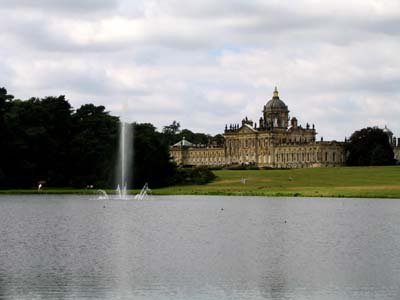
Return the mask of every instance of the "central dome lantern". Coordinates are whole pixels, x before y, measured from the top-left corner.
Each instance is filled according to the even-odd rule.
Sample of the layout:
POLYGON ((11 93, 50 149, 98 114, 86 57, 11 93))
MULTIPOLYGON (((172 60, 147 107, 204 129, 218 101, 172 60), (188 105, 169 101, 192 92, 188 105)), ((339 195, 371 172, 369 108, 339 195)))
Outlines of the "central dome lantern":
POLYGON ((264 107, 263 112, 265 122, 274 128, 282 128, 287 129, 289 120, 289 111, 287 106, 279 97, 279 93, 276 86, 275 88, 272 99, 269 100, 264 107))

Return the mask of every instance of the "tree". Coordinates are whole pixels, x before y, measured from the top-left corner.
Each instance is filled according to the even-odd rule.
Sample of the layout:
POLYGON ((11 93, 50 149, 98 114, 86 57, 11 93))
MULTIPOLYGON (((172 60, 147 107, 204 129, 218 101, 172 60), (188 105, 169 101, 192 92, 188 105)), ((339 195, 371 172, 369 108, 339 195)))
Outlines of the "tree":
POLYGON ((70 158, 71 174, 70 179, 71 185, 79 187, 84 187, 88 185, 92 185, 104 187, 114 187, 115 179, 115 168, 118 140, 118 130, 119 118, 111 115, 106 111, 104 106, 96 106, 92 104, 84 104, 72 116, 72 127, 71 125, 72 137, 69 148, 70 154, 70 158))
POLYGON ((64 185, 66 181, 66 154, 70 137, 69 133, 71 108, 63 95, 58 97, 48 97, 43 99, 33 98, 26 101, 16 100, 11 101, 9 96, 2 118, 3 122, 2 134, 3 144, 1 157, 4 161, 2 163, 3 173, 6 178, 3 182, 7 187, 30 187, 37 184, 38 181, 43 180, 50 183, 55 186, 64 185))
POLYGON ((347 153, 347 165, 354 166, 384 165, 391 165, 395 163, 393 150, 389 142, 387 134, 382 130, 376 127, 369 127, 356 131, 352 134, 346 147, 347 153))
POLYGON ((182 140, 184 138, 190 142, 194 144, 199 144, 206 145, 208 144, 211 137, 209 135, 202 133, 194 133, 191 131, 187 129, 182 129, 179 134, 177 134, 173 144, 177 142, 182 140))
MULTIPOLYGON (((34 98, 24 101, 16 99, 4 88, 0 88, 0 139, 2 143, 0 159, 0 188, 30 188, 37 185, 39 181, 45 181, 48 187, 85 187, 89 185, 104 188, 115 188, 119 118, 111 115, 106 111, 104 106, 96 106, 92 104, 85 104, 75 111, 63 95, 55 97, 34 98)), ((134 137, 130 141, 134 144, 133 159, 133 187, 140 188, 147 182, 153 187, 159 187, 178 182, 180 178, 175 164, 172 160, 169 153, 170 142, 178 137, 180 130, 180 124, 175 121, 170 125, 165 126, 162 133, 158 132, 152 124, 134 124, 134 137)), ((210 136, 185 130, 184 134, 190 134, 194 142, 205 144, 210 140, 210 136)), ((191 174, 191 178, 203 183, 210 179, 210 174, 195 169, 191 174)))
POLYGON ((140 124, 134 123, 134 149, 133 182, 133 186, 136 188, 141 188, 147 181, 151 187, 158 187, 165 186, 173 182, 176 170, 176 165, 171 160, 169 152, 169 146, 162 138, 162 134, 156 131, 156 129, 153 125, 148 123, 140 124))
POLYGON ((177 135, 180 131, 180 123, 174 120, 171 125, 165 126, 164 126, 162 131, 163 135, 162 137, 167 145, 171 145, 175 143, 176 141, 177 135))
POLYGON ((164 126, 163 131, 164 134, 175 134, 179 133, 180 125, 180 123, 174 120, 173 123, 167 126, 164 126))
POLYGON ((14 96, 9 94, 8 94, 7 90, 3 87, 1 88, 0 89, 0 107, 1 107, 7 102, 11 102, 14 98, 14 96))
POLYGON ((224 142, 224 140, 225 140, 223 135, 222 134, 218 134, 213 137, 212 136, 211 143, 214 145, 219 147, 223 146, 224 142))
POLYGON ((43 134, 46 136, 42 138, 44 144, 41 145, 38 155, 41 162, 41 172, 48 183, 54 186, 63 186, 67 185, 69 181, 70 171, 68 157, 69 159, 69 145, 71 138, 71 118, 72 108, 69 102, 66 100, 64 95, 56 97, 46 97, 36 104, 40 106, 43 114, 41 126, 45 129, 43 134))
POLYGON ((5 121, 5 115, 7 111, 11 101, 13 100, 14 96, 8 94, 7 90, 3 87, 4 88, 0 88, 0 140, 2 143, 2 147, 0 147, 0 188, 5 184, 7 180, 6 172, 6 165, 10 162, 7 162, 7 144, 6 140, 7 134, 7 127, 5 121))

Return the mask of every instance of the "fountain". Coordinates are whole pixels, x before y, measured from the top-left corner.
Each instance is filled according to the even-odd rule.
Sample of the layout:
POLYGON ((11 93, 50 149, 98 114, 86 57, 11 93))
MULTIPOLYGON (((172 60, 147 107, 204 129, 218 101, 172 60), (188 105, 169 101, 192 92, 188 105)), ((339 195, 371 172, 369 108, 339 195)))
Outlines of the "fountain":
POLYGON ((109 199, 108 194, 107 195, 106 191, 99 189, 98 189, 96 193, 97 193, 98 197, 98 200, 104 200, 109 199))
POLYGON ((117 169, 117 187, 116 191, 119 199, 127 200, 127 190, 129 187, 128 185, 130 181, 130 176, 132 152, 132 130, 131 125, 124 122, 120 122, 119 152, 118 158, 117 169))
MULTIPOLYGON (((132 166, 131 162, 133 153, 133 135, 132 137, 133 130, 130 124, 124 122, 120 122, 119 150, 118 160, 117 167, 117 183, 116 194, 118 199, 128 200, 127 190, 128 190, 131 179, 131 172, 132 166)), ((147 183, 143 187, 140 193, 136 195, 134 199, 139 200, 143 200, 152 193, 147 183)))
POLYGON ((151 190, 148 186, 148 183, 146 182, 142 189, 140 193, 136 195, 134 199, 137 200, 144 200, 147 196, 151 195, 151 190))

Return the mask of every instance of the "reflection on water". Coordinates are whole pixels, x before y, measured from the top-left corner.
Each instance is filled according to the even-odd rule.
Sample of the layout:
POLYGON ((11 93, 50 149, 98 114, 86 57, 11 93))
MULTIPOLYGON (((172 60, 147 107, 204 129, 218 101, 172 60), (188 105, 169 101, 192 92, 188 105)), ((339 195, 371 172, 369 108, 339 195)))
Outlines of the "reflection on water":
POLYGON ((67 196, 0 196, 0 299, 280 299, 400 299, 400 202, 396 200, 235 197, 154 197, 149 201, 125 201, 111 200, 91 201, 89 197, 67 196))

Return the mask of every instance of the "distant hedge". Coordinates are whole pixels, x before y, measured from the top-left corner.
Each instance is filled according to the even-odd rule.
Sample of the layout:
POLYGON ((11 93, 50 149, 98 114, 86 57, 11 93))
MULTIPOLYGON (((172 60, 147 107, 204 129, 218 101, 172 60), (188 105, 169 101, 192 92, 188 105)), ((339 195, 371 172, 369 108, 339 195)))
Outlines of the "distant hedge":
POLYGON ((190 168, 178 168, 174 179, 175 180, 174 184, 196 184, 200 185, 208 183, 214 180, 216 177, 213 172, 206 167, 194 167, 190 168))

